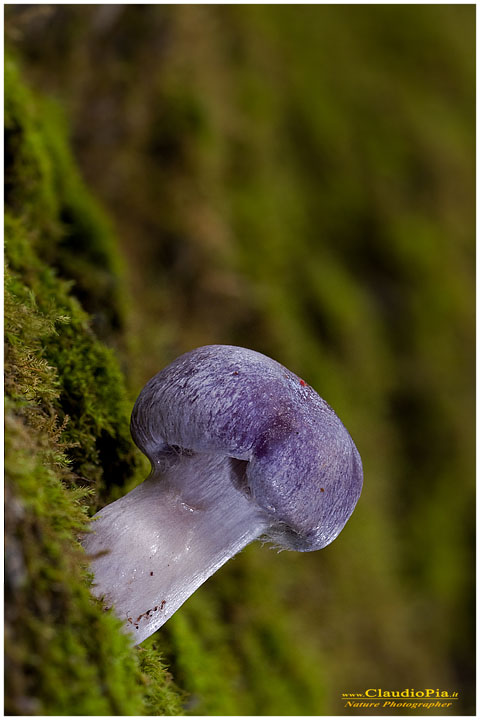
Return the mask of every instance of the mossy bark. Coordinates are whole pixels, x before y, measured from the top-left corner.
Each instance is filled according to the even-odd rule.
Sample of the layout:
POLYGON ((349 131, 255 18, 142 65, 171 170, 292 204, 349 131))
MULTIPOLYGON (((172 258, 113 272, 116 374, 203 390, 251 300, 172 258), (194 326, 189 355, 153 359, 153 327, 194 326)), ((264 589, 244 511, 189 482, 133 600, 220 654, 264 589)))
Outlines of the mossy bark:
POLYGON ((5 308, 6 468, 6 618, 5 707, 7 714, 87 715, 178 714, 181 710, 181 694, 175 689, 158 653, 152 650, 134 650, 121 629, 121 622, 90 596, 88 561, 77 539, 87 526, 88 509, 137 478, 140 464, 129 435, 129 398, 118 358, 103 340, 120 341, 122 311, 114 241, 104 217, 84 186, 70 154, 65 130, 54 112, 25 88, 14 62, 6 58, 6 156, 7 160, 5 308), (97 307, 106 309, 101 323, 91 317, 97 307), (90 314, 80 305, 85 297, 90 314))

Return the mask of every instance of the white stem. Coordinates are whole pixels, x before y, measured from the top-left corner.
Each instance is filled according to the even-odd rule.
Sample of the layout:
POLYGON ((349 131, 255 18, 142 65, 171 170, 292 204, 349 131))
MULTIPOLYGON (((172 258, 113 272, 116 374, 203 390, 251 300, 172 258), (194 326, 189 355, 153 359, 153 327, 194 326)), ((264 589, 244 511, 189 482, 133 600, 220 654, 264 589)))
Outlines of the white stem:
POLYGON ((209 455, 197 454, 191 457, 181 456, 175 465, 165 473, 157 472, 125 496, 102 509, 93 519, 91 532, 83 539, 83 545, 90 558, 95 578, 92 592, 103 598, 107 607, 113 605, 118 616, 125 621, 127 629, 133 633, 135 645, 140 643, 164 624, 198 587, 230 558, 267 530, 268 523, 253 501, 235 487, 235 471, 230 458, 221 458, 209 455))

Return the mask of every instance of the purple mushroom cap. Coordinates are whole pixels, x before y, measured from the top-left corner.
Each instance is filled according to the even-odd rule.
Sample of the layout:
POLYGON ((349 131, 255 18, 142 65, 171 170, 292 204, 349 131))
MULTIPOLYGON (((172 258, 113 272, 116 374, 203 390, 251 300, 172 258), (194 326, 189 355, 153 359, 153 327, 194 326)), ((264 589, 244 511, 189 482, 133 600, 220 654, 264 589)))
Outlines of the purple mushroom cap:
POLYGON ((149 458, 153 468, 166 469, 183 454, 208 453, 230 458, 238 488, 256 504, 268 520, 270 530, 268 535, 283 547, 303 551, 317 550, 332 542, 340 532, 352 513, 361 493, 363 476, 360 456, 347 430, 329 405, 304 381, 277 362, 258 352, 234 346, 213 345, 198 348, 179 357, 150 380, 141 392, 132 413, 131 428, 134 441, 149 458))

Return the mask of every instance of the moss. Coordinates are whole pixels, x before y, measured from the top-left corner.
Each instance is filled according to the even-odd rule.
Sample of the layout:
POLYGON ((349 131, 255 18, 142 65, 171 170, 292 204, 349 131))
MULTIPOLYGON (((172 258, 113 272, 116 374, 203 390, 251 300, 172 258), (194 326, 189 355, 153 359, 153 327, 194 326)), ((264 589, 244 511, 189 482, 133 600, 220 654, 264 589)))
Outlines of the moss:
POLYGON ((59 465, 63 465, 64 481, 66 469, 62 452, 54 446, 47 432, 35 431, 7 405, 6 442, 6 531, 6 711, 10 714, 70 714, 74 707, 79 714, 108 714, 124 707, 131 713, 141 704, 140 673, 127 639, 120 634, 118 621, 103 612, 91 599, 86 580, 85 556, 73 539, 85 524, 86 516, 81 504, 84 493, 67 489, 59 477, 59 465), (115 664, 105 661, 115 656, 115 664))
MULTIPOLYGON (((18 293, 11 302, 18 303, 23 301, 23 310, 29 308, 36 311, 34 323, 24 331, 30 334, 25 338, 18 334, 14 325, 7 335, 12 349, 27 342, 33 344, 46 368, 56 368, 55 379, 56 396, 52 402, 60 422, 67 421, 63 437, 70 445, 69 457, 72 469, 78 477, 95 489, 97 502, 101 502, 110 485, 124 485, 138 466, 129 434, 128 403, 124 380, 112 350, 99 341, 91 329, 89 317, 70 293, 70 284, 59 279, 53 269, 42 261, 34 252, 30 233, 26 230, 25 220, 7 214, 5 224, 6 255, 11 272, 10 287, 18 293), (22 285, 21 278, 28 279, 28 285, 22 285)), ((15 382, 7 375, 7 383, 13 392, 27 393, 35 391, 35 384, 29 388, 28 365, 22 369, 28 375, 19 388, 15 389, 15 382)), ((19 364, 12 358, 11 373, 19 373, 19 364)), ((42 392, 46 389, 40 385, 37 391, 42 392)))
POLYGON ((8 714, 86 715, 175 714, 181 710, 181 699, 163 665, 159 651, 136 652, 121 630, 122 623, 90 596, 88 561, 79 543, 80 532, 87 530, 88 508, 102 502, 117 485, 135 482, 139 465, 129 434, 129 401, 125 380, 114 352, 99 339, 92 328, 92 319, 80 304, 66 258, 74 259, 76 253, 91 268, 94 284, 81 290, 105 303, 111 285, 94 285, 102 273, 109 277, 117 265, 111 236, 72 163, 64 130, 24 86, 11 60, 6 65, 8 188, 5 228, 6 253, 5 288, 6 488, 6 618, 5 641, 6 654, 5 707, 8 714))
POLYGON ((309 637, 302 634, 302 642, 298 642, 299 627, 295 619, 295 601, 289 597, 282 586, 295 570, 295 554, 282 553, 281 557, 273 556, 271 550, 256 545, 247 548, 212 577, 157 634, 167 648, 175 678, 188 692, 187 712, 196 715, 293 715, 301 708, 305 715, 325 714, 327 706, 326 681, 328 677, 328 664, 309 637))
POLYGON ((16 216, 21 216, 33 231, 30 238, 39 257, 55 268, 60 276, 72 281, 71 293, 80 300, 85 311, 89 313, 92 326, 101 337, 111 342, 117 340, 123 327, 125 310, 121 285, 122 262, 116 249, 113 230, 106 215, 85 187, 68 145, 68 135, 63 116, 57 104, 51 101, 36 99, 22 83, 15 63, 7 53, 5 65, 5 108, 6 204, 16 216))
POLYGON ((113 290, 119 282, 117 271, 120 265, 108 224, 94 200, 90 198, 70 155, 64 126, 50 104, 37 102, 21 82, 15 64, 7 58, 5 87, 6 99, 6 151, 9 157, 6 232, 6 257, 12 271, 28 281, 28 290, 41 314, 50 317, 53 308, 65 320, 42 342, 42 358, 57 369, 59 393, 55 405, 61 421, 69 417, 65 433, 71 447, 69 455, 74 472, 96 488, 98 501, 103 501, 102 486, 123 485, 135 469, 136 463, 128 428, 128 405, 124 381, 117 361, 113 354, 97 336, 111 340, 120 327, 121 307, 113 290), (88 296, 90 308, 103 307, 103 321, 93 318, 77 301, 88 296))

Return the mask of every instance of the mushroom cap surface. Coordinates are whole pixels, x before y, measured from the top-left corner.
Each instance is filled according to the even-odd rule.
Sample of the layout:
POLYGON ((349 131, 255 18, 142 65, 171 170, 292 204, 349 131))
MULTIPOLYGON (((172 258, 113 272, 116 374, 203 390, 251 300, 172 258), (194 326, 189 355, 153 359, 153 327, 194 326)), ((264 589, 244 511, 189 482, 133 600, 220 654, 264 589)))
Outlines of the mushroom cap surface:
POLYGON ((347 430, 329 405, 306 383, 279 363, 256 351, 234 346, 213 345, 198 348, 182 355, 154 376, 145 386, 137 400, 132 413, 131 428, 134 441, 149 458, 153 467, 165 467, 183 452, 220 454, 231 458, 237 469, 239 488, 255 502, 268 517, 273 529, 271 535, 279 545, 302 551, 317 550, 332 542, 342 529, 353 511, 361 493, 363 476, 360 456, 347 430))

